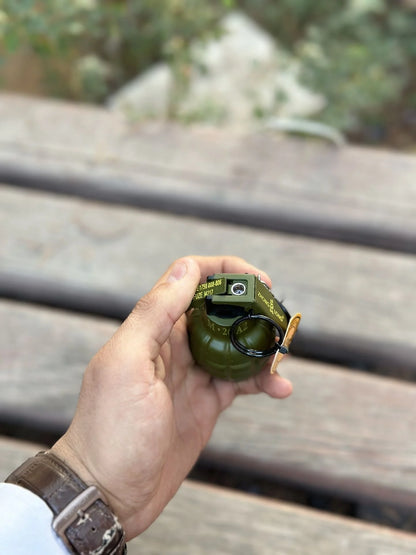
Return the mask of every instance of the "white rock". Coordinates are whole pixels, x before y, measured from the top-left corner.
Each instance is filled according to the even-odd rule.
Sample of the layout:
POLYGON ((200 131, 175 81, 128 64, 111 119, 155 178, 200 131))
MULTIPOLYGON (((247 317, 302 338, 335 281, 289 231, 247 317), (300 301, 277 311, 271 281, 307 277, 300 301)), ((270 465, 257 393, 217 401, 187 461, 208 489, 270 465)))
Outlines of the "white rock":
POLYGON ((384 0, 349 0, 349 7, 351 11, 357 14, 362 14, 374 12, 383 12, 385 8, 384 0))
POLYGON ((279 116, 286 117, 307 117, 317 113, 325 106, 326 102, 323 96, 316 94, 300 84, 299 77, 300 68, 296 62, 292 62, 289 67, 281 71, 276 75, 275 82, 275 91, 284 95, 286 99, 282 104, 280 108, 276 110, 279 116))
POLYGON ((169 66, 163 63, 160 63, 141 74, 132 81, 128 83, 108 99, 108 107, 138 118, 165 118, 168 114, 173 86, 173 76, 169 66))
POLYGON ((199 62, 203 64, 213 74, 241 73, 246 74, 258 66, 265 66, 269 67, 274 64, 276 47, 274 39, 249 18, 240 12, 234 12, 225 17, 221 25, 223 33, 221 37, 204 45, 195 44, 193 49, 199 62))
POLYGON ((250 124, 261 114, 289 117, 305 117, 310 116, 320 110, 324 104, 323 98, 300 85, 298 78, 298 68, 296 63, 289 60, 288 54, 278 47, 272 37, 242 13, 234 12, 223 20, 223 36, 203 47, 195 46, 196 57, 204 69, 202 73, 195 67, 191 80, 189 90, 179 109, 181 115, 203 114, 204 107, 217 107, 218 113, 222 113, 229 123, 250 124))
MULTIPOLYGON (((246 127, 258 122, 258 116, 309 117, 322 108, 325 101, 321 96, 311 92, 299 83, 297 63, 290 59, 289 55, 277 45, 273 38, 245 15, 239 12, 233 12, 223 20, 223 32, 222 36, 205 44, 194 43, 193 52, 197 62, 191 70, 189 89, 176 108, 177 114, 181 117, 193 120, 203 120, 246 127)), ((158 65, 138 78, 115 94, 109 103, 112 108, 126 110, 140 116, 148 115, 159 117, 166 117, 173 86, 173 77, 167 65, 158 65)))

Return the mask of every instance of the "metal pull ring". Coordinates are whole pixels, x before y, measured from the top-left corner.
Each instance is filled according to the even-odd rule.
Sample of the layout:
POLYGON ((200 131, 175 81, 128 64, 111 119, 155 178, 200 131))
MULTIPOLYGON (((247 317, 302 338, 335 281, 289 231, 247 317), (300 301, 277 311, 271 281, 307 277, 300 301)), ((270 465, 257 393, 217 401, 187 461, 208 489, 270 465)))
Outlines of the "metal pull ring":
POLYGON ((241 353, 248 356, 258 358, 268 357, 275 354, 281 348, 281 344, 277 342, 269 349, 260 350, 249 348, 244 345, 237 339, 236 332, 238 326, 244 321, 256 319, 265 321, 271 325, 276 331, 279 336, 279 339, 282 340, 284 336, 283 330, 280 327, 275 321, 268 317, 261 314, 255 314, 249 313, 237 319, 232 325, 230 331, 230 339, 233 346, 241 353))

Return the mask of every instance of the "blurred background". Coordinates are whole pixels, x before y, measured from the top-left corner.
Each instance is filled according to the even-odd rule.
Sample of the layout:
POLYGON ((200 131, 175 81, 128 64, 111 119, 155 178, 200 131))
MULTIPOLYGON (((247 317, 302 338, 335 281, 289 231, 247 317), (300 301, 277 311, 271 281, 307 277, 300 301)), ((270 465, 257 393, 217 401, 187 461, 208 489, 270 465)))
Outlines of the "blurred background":
POLYGON ((217 125, 254 124, 276 117, 312 119, 329 125, 354 142, 414 151, 416 142, 416 42, 415 38, 416 0, 278 0, 211 0, 104 0, 0 0, 0 87, 6 90, 107 105, 127 112, 132 119, 166 116, 185 122, 213 123, 217 125), (239 79, 247 83, 254 70, 256 89, 240 90, 239 79), (256 58, 257 67, 246 68, 256 58), (257 54, 245 61, 248 52, 257 54))

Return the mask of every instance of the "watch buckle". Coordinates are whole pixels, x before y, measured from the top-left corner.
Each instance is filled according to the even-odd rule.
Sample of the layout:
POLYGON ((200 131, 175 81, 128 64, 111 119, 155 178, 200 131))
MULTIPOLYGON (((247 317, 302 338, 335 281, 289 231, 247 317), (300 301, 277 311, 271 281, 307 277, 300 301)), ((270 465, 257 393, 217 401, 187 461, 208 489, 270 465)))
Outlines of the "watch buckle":
POLYGON ((102 495, 98 489, 94 486, 90 486, 82 492, 67 505, 54 519, 52 523, 52 526, 56 534, 68 545, 68 540, 65 533, 69 526, 78 518, 82 518, 85 512, 90 507, 98 500, 102 499, 102 495))

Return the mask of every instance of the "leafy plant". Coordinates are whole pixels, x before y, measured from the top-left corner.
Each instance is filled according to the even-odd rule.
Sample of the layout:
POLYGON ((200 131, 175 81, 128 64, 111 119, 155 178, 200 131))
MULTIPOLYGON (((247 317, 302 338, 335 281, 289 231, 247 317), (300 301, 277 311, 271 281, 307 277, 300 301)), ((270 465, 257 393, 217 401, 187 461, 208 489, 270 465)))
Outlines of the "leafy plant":
POLYGON ((218 32, 218 20, 226 12, 228 2, 218 1, 211 3, 200 0, 32 0, 0 0, 0 57, 24 47, 42 60, 46 77, 53 92, 64 96, 100 102, 111 90, 116 88, 157 60, 166 59, 177 68, 189 61, 189 45, 196 38, 202 40, 218 32))
POLYGON ((405 125, 405 121, 416 117, 416 42, 414 38, 416 14, 408 2, 388 2, 384 0, 343 0, 336 2, 329 0, 281 0, 274 2, 267 0, 243 0, 242 4, 248 13, 266 28, 290 51, 300 60, 302 81, 305 85, 322 94, 327 100, 326 106, 319 115, 320 120, 348 133, 356 139, 371 142, 388 141, 402 145, 413 141, 416 137, 416 129, 405 125), (403 126, 410 132, 406 140, 403 133, 403 126))
MULTIPOLYGON (((0 0, 0 62, 6 60, 11 51, 28 50, 41 66, 48 93, 69 98, 95 102, 103 101, 110 93, 157 61, 164 60, 170 63, 176 77, 178 96, 185 90, 192 58, 191 45, 195 39, 202 41, 221 33, 219 21, 230 8, 242 9, 273 35, 273 37, 300 61, 300 77, 306 85, 327 98, 326 106, 317 117, 356 138, 368 142, 387 142, 402 145, 416 140, 416 42, 414 35, 416 13, 409 0, 398 0, 394 3, 385 0, 256 0, 100 0, 0 0)), ((202 112, 222 117, 215 106, 210 106, 202 112)))

